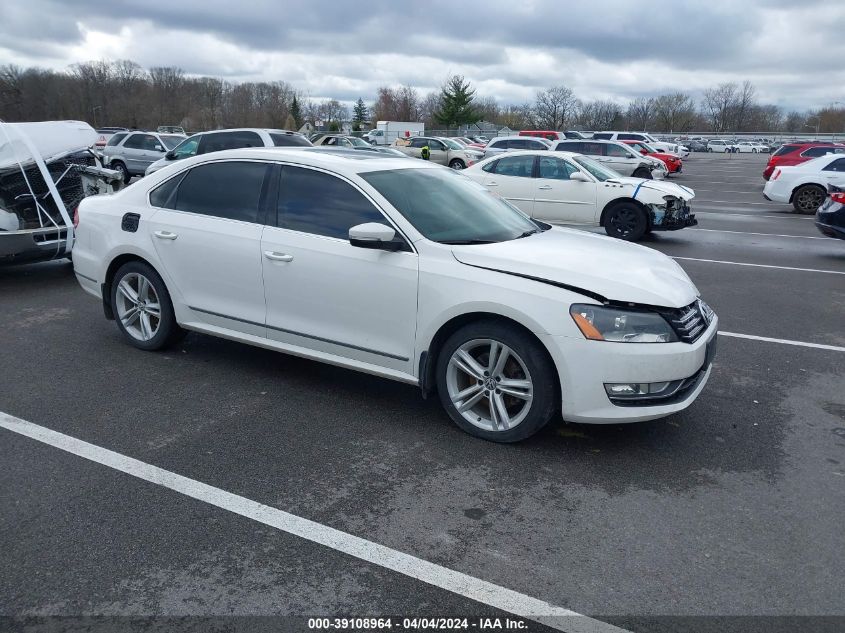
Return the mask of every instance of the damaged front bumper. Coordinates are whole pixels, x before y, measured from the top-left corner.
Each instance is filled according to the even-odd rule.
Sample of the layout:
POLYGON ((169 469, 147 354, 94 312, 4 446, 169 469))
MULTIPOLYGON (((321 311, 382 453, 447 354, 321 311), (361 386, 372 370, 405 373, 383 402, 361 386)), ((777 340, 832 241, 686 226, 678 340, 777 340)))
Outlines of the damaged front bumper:
POLYGON ((650 225, 652 230, 657 231, 668 231, 677 230, 692 226, 696 226, 698 223, 688 204, 683 200, 679 198, 667 197, 664 204, 647 204, 650 216, 650 225))

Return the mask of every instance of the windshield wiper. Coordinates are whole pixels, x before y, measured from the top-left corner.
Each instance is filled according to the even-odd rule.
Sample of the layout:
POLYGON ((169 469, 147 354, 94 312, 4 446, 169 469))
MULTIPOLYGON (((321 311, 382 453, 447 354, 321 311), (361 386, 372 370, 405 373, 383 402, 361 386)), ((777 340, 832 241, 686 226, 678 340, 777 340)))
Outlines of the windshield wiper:
POLYGON ((449 245, 475 245, 488 244, 497 243, 493 240, 471 239, 467 239, 465 240, 442 240, 438 243, 449 245))
POLYGON ((541 231, 538 229, 532 229, 524 232, 516 238, 513 239, 517 239, 524 238, 537 233, 541 231))

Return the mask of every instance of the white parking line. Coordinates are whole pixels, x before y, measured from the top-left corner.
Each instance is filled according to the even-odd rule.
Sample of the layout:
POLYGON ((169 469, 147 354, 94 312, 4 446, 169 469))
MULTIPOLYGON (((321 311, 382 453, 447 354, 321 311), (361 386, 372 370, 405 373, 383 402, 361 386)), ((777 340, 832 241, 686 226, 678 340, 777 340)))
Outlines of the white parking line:
POLYGON ((805 342, 783 339, 736 333, 719 331, 718 334, 723 336, 753 340, 766 342, 770 342, 788 345, 827 350, 832 351, 845 352, 845 347, 805 342))
POLYGON ((774 237, 780 237, 804 239, 824 240, 828 240, 832 238, 820 236, 801 236, 782 234, 774 234, 755 232, 710 229, 698 228, 691 229, 697 231, 715 232, 726 233, 741 234, 774 237))
POLYGON ((581 615, 575 612, 399 551, 307 519, 277 509, 84 441, 0 412, 0 427, 121 472, 179 493, 293 535, 415 579, 497 609, 539 622, 554 629, 574 633, 630 633, 613 625, 581 615))
POLYGON ((727 217, 733 216, 759 218, 767 218, 780 219, 797 220, 814 221, 815 217, 792 215, 785 214, 781 215, 749 214, 712 211, 696 211, 696 216, 700 215, 705 216, 729 216, 727 217))
POLYGON ((702 199, 696 198, 696 202, 712 203, 731 205, 735 205, 740 204, 744 206, 747 205, 764 206, 774 204, 770 202, 760 202, 728 201, 716 200, 702 199))
POLYGON ((676 256, 671 256, 673 259, 680 260, 722 264, 744 266, 795 271, 845 275, 845 271, 838 271, 822 269, 816 269, 770 265, 718 260, 676 256))

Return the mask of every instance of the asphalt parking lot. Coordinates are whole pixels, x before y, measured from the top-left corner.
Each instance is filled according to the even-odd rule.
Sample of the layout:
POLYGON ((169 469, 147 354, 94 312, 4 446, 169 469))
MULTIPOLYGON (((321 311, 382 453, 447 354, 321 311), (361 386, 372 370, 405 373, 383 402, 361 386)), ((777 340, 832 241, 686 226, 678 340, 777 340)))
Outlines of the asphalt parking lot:
MULTIPOLYGON (((698 228, 651 235, 645 245, 677 258, 722 320, 715 369, 706 390, 688 411, 656 422, 604 426, 568 425, 559 420, 520 445, 497 445, 469 437, 453 425, 434 399, 422 400, 414 387, 193 333, 167 353, 142 353, 125 344, 97 301, 80 291, 67 262, 0 269, 0 341, 4 371, 0 383, 0 412, 69 436, 45 443, 0 427, 0 615, 34 618, 46 616, 297 616, 272 623, 273 630, 308 630, 304 616, 500 615, 505 594, 527 610, 543 602, 633 631, 842 631, 845 627, 843 512, 845 502, 845 242, 821 237, 810 219, 761 198, 764 155, 692 155, 674 181, 694 188, 698 228), (188 495, 163 470, 290 514, 260 510, 266 522, 233 510, 235 501, 219 493, 188 495), (70 437, 118 453, 118 458, 85 459, 70 437), (290 529, 297 516, 315 522, 312 541, 290 529), (395 550, 414 557, 394 566, 384 564, 395 550), (141 478, 136 461, 163 469, 141 478), (364 554, 349 555, 351 544, 365 543, 364 554), (321 536, 324 525, 346 534, 321 536), (480 592, 480 580, 498 588, 480 592)), ((603 630, 597 621, 561 624, 574 630, 603 630)), ((544 628, 527 619, 528 631, 544 628)))

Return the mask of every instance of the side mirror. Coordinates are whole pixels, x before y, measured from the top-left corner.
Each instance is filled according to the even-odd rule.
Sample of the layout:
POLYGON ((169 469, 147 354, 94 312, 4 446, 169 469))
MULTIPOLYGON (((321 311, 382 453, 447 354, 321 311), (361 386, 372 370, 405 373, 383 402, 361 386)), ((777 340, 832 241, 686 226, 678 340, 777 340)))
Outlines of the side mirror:
POLYGON ((643 155, 647 155, 647 150, 643 149, 641 149, 640 152, 643 155))
POLYGON ((174 160, 176 157, 175 153, 173 150, 169 151, 165 154, 165 158, 168 160, 174 160))
POLYGON ((586 182, 591 182, 590 178, 587 175, 580 171, 572 173, 569 178, 571 181, 586 182))
POLYGON ((155 151, 163 152, 165 151, 164 147, 158 144, 157 143, 154 147, 155 151))
POLYGON ((379 223, 372 222, 370 223, 365 223, 354 226, 349 229, 349 241, 352 246, 363 248, 393 251, 402 250, 405 246, 405 242, 400 238, 396 240, 396 232, 392 227, 379 223))

